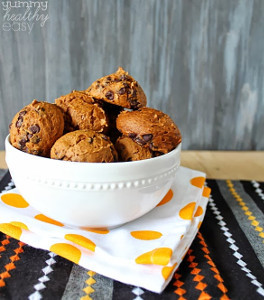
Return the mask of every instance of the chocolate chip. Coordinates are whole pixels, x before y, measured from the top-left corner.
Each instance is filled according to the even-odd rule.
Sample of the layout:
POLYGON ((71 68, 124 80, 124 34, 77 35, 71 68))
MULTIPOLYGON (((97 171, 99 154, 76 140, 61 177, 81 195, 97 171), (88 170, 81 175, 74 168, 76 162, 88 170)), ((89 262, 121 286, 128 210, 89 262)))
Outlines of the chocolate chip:
POLYGON ((111 77, 109 75, 106 79, 109 81, 111 81, 111 77))
POLYGON ((140 104, 136 101, 138 100, 133 100, 129 99, 130 103, 132 107, 137 108, 139 105, 140 104))
POLYGON ((38 144, 41 140, 39 137, 35 136, 31 139, 31 142, 34 144, 38 144))
POLYGON ((34 134, 27 133, 27 139, 29 140, 33 135, 34 134))
POLYGON ((32 154, 36 155, 40 155, 41 153, 41 151, 39 150, 32 150, 32 154))
POLYGON ((20 113, 19 111, 19 116, 23 116, 28 112, 26 111, 21 111, 20 113))
POLYGON ((125 89, 124 87, 120 89, 118 93, 121 95, 125 94, 126 92, 126 87, 125 89))
POLYGON ((129 90, 131 89, 127 90, 127 94, 131 94, 131 90, 129 90))
POLYGON ((24 138, 22 138, 19 142, 20 148, 23 149, 24 148, 26 143, 27 143, 28 140, 24 138))
POLYGON ((107 99, 112 100, 114 99, 114 93, 112 91, 108 91, 105 95, 107 99))
POLYGON ((21 116, 19 116, 17 122, 16 123, 16 127, 19 128, 22 126, 23 121, 23 117, 21 116))
POLYGON ((34 134, 39 132, 40 130, 40 128, 38 124, 34 124, 36 125, 33 125, 30 127, 29 128, 30 131, 34 134))
POLYGON ((153 135, 151 134, 146 134, 142 135, 143 140, 147 142, 149 142, 153 137, 153 135))
POLYGON ((87 141, 91 144, 93 143, 93 138, 91 138, 87 141))
POLYGON ((136 97, 137 93, 136 89, 135 91, 134 89, 132 95, 134 97, 136 97))
POLYGON ((136 135, 135 133, 129 133, 128 136, 133 139, 137 136, 136 135))
POLYGON ((123 85, 125 88, 129 88, 130 87, 128 83, 123 83, 123 85))
POLYGON ((26 111, 21 111, 19 114, 19 116, 23 116, 28 112, 26 111))
POLYGON ((9 129, 11 129, 12 125, 12 123, 9 124, 9 129))
POLYGON ((123 74, 123 75, 120 76, 120 80, 126 80, 127 78, 127 76, 123 74))
POLYGON ((155 147, 156 148, 152 142, 151 142, 149 146, 150 149, 154 151, 155 151, 155 147))
POLYGON ((146 145, 146 142, 140 138, 138 137, 134 139, 134 141, 143 146, 144 145, 146 145))
POLYGON ((154 151, 153 154, 154 157, 160 156, 164 154, 163 152, 158 151, 154 151))

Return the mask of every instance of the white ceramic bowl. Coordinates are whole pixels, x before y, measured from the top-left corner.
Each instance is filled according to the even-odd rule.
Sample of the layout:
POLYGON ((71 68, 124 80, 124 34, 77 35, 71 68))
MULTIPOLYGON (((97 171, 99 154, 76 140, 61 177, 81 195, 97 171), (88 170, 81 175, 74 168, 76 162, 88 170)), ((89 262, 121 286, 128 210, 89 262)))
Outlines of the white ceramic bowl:
POLYGON ((62 161, 36 156, 22 152, 11 145, 8 135, 5 142, 6 152, 6 161, 15 184, 19 191, 29 204, 43 214, 68 225, 96 228, 101 227, 112 227, 120 225, 135 219, 145 214, 151 210, 160 202, 171 186, 174 177, 180 163, 180 155, 181 145, 169 153, 155 158, 132 162, 102 163, 89 163, 62 161))

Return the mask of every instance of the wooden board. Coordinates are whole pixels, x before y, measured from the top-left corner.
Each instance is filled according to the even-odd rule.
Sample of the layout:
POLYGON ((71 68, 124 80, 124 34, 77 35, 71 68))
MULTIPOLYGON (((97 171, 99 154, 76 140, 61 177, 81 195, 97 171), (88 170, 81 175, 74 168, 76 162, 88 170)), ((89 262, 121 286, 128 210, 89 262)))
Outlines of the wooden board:
POLYGON ((0 151, 0 169, 6 169, 7 167, 5 160, 5 152, 4 151, 0 151))
POLYGON ((191 168, 202 171, 206 173, 208 178, 217 179, 249 180, 264 181, 264 152, 262 151, 254 152, 250 151, 246 152, 226 151, 183 151, 181 161, 182 165, 191 168))

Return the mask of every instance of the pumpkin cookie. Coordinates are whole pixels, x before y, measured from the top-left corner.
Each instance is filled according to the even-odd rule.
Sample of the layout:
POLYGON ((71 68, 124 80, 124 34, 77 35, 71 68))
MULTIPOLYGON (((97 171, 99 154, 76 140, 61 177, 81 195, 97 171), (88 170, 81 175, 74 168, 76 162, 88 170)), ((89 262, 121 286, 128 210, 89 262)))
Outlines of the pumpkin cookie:
POLYGON ((50 157, 54 159, 69 161, 80 162, 112 162, 117 160, 117 153, 112 143, 108 137, 101 133, 96 132, 91 130, 77 130, 72 132, 71 132, 64 135, 56 141, 52 148, 50 157))
POLYGON ((101 100, 126 108, 137 109, 146 106, 147 100, 144 91, 134 78, 131 76, 120 67, 115 73, 103 77, 94 82, 85 92, 90 96, 96 99, 101 100))
POLYGON ((181 136, 180 132, 178 128, 170 117, 166 114, 158 110, 151 108, 146 107, 140 109, 136 111, 124 111, 119 114, 117 118, 116 123, 117 128, 123 135, 127 136, 140 145, 145 147, 149 147, 151 151, 153 151, 154 156, 161 154, 167 153, 174 149, 181 141, 181 136))
POLYGON ((115 144, 115 147, 118 153, 120 161, 134 161, 147 159, 152 157, 152 153, 150 149, 148 147, 144 147, 139 144, 131 139, 131 138, 124 136, 118 138, 115 144))
POLYGON ((60 108, 53 104, 45 102, 40 102, 35 99, 32 103, 26 106, 15 115, 10 126, 10 141, 13 146, 25 152, 36 155, 45 156, 50 156, 50 150, 55 141, 63 134, 64 126, 64 122, 63 113, 60 108))
POLYGON ((77 91, 73 91, 66 95, 60 97, 55 100, 55 103, 60 107, 61 107, 65 114, 65 121, 66 131, 71 131, 81 129, 90 129, 99 132, 103 132, 105 133, 108 129, 108 122, 107 117, 104 110, 99 104, 95 103, 94 99, 83 92, 77 91))

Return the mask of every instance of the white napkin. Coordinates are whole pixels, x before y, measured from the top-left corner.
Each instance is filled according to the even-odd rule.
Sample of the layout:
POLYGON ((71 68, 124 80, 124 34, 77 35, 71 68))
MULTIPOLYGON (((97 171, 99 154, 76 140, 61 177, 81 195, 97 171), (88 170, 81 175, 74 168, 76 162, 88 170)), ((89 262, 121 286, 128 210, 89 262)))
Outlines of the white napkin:
POLYGON ((180 167, 176 174, 174 182, 167 194, 152 211, 138 219, 114 229, 91 230, 83 228, 72 228, 54 220, 50 219, 34 209, 20 195, 16 188, 0 194, 0 231, 1 231, 34 247, 52 251, 84 267, 100 274, 128 284, 142 287, 154 292, 162 292, 170 280, 174 272, 178 267, 191 244, 203 220, 208 200, 210 189, 204 186, 205 174, 191 169, 180 167))

